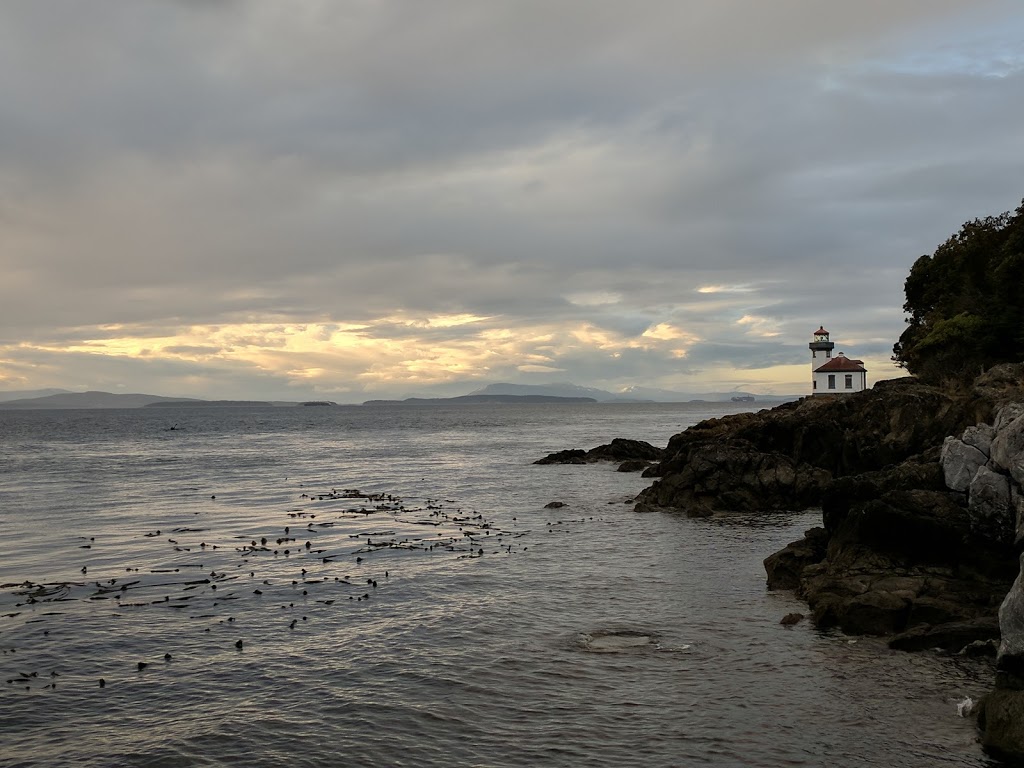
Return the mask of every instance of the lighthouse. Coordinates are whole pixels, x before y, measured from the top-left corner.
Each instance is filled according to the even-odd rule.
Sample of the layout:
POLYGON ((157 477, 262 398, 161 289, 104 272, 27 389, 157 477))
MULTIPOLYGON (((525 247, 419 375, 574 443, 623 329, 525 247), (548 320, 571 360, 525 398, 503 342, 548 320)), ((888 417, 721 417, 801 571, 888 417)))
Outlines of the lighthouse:
POLYGON ((862 361, 848 358, 841 352, 833 357, 834 344, 829 338, 829 333, 821 325, 813 335, 813 341, 808 345, 811 352, 812 384, 812 393, 816 395, 823 394, 847 394, 867 390, 866 369, 862 361))
POLYGON ((834 343, 829 340, 829 332, 820 325, 818 330, 813 333, 813 341, 809 344, 809 348, 812 352, 811 363, 812 372, 832 357, 832 352, 834 348, 834 343))

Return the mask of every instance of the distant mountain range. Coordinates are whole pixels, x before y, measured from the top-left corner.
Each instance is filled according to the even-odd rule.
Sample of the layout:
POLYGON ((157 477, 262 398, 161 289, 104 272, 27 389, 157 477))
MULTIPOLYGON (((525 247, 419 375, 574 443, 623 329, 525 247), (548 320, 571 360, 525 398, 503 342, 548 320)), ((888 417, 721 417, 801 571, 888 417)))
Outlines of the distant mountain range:
POLYGON ((685 393, 662 389, 642 387, 631 387, 617 393, 594 388, 583 387, 568 383, 555 383, 544 385, 499 384, 491 384, 470 394, 475 395, 539 395, 559 397, 587 397, 602 402, 683 402, 698 401, 727 402, 737 398, 753 398, 755 402, 778 403, 799 399, 803 394, 785 395, 760 395, 744 391, 685 393))
MULTIPOLYGON (((696 401, 725 402, 736 400, 770 403, 779 403, 797 399, 803 395, 761 395, 740 391, 697 393, 685 393, 653 388, 633 387, 618 393, 566 383, 534 385, 494 383, 465 395, 450 397, 414 397, 401 400, 370 400, 365 404, 423 403, 444 402, 449 403, 569 401, 611 403, 646 402, 687 402, 696 401)), ((205 400, 194 398, 178 398, 144 394, 114 394, 100 391, 74 392, 64 390, 0 391, 0 409, 86 409, 209 406, 297 406, 303 403, 280 401, 205 400)))
MULTIPOLYGON (((114 394, 100 391, 74 392, 60 391, 56 394, 10 400, 0 400, 0 409, 95 409, 118 408, 140 408, 155 403, 189 400, 185 398, 174 398, 145 394, 114 394)), ((197 399, 191 402, 202 402, 197 399)))
POLYGON ((513 395, 509 394, 473 394, 464 396, 431 398, 422 398, 414 397, 401 400, 372 400, 364 402, 363 405, 415 405, 445 403, 450 404, 510 403, 594 403, 598 402, 595 398, 587 397, 558 396, 534 394, 513 395))
POLYGON ((53 389, 25 390, 20 390, 4 391, 0 392, 0 403, 8 401, 37 398, 59 394, 68 393, 68 390, 52 388, 53 389))

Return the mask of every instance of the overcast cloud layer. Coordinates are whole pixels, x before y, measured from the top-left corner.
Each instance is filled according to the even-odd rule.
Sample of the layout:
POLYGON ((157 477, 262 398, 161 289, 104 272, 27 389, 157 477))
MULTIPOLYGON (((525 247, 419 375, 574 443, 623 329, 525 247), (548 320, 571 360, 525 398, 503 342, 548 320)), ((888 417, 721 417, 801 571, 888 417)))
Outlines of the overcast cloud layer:
POLYGON ((207 397, 359 400, 431 392, 461 394, 489 382, 571 382, 613 390, 632 385, 691 391, 803 392, 809 388, 809 334, 823 323, 840 349, 867 362, 871 381, 900 374, 888 360, 903 325, 902 286, 908 267, 971 219, 1018 207, 1024 192, 1024 8, 1018 0, 869 0, 842 4, 817 0, 439 1, 49 2, 0 4, 0 390, 55 387, 207 397))

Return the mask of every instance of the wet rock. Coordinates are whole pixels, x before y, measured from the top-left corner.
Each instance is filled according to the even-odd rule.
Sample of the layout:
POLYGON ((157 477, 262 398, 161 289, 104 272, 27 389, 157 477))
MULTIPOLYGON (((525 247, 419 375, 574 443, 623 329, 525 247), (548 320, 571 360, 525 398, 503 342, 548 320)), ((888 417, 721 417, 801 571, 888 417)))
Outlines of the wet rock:
POLYGON ((826 531, 818 526, 805 532, 804 538, 793 542, 764 560, 767 577, 767 585, 769 589, 798 589, 804 570, 807 566, 818 563, 826 556, 828 537, 826 531))
POLYGON ((572 449, 556 452, 534 462, 534 464, 580 464, 604 461, 622 462, 636 460, 645 462, 645 466, 650 462, 660 460, 664 455, 664 451, 644 441, 619 438, 614 438, 611 443, 602 445, 587 451, 580 449, 572 449))
POLYGON ((986 750, 1002 757, 1013 758, 1024 758, 1024 691, 1004 688, 997 688, 988 694, 981 700, 978 713, 978 725, 982 732, 982 743, 986 750))
POLYGON ((543 507, 546 509, 556 509, 561 508, 566 506, 565 502, 557 501, 553 501, 548 503, 543 507))
POLYGON ((836 616, 840 628, 849 634, 886 635, 897 631, 905 626, 910 607, 909 600, 890 592, 880 591, 870 591, 846 601, 836 616))
POLYGON ((921 625, 896 635, 889 642, 890 647, 897 650, 918 651, 936 648, 953 653, 958 653, 973 645, 976 649, 992 647, 988 642, 999 638, 999 622, 993 617, 982 617, 971 621, 950 622, 936 625, 921 625))
POLYGON ((544 465, 551 464, 582 464, 586 463, 586 451, 579 449, 568 449, 549 454, 549 455, 534 462, 534 464, 544 465))
POLYGON ((646 469, 651 464, 648 461, 640 459, 631 459, 621 463, 617 468, 617 472, 640 472, 646 469))
POLYGON ((781 625, 790 626, 797 624, 805 618, 804 614, 798 612, 794 612, 785 615, 779 622, 781 625))

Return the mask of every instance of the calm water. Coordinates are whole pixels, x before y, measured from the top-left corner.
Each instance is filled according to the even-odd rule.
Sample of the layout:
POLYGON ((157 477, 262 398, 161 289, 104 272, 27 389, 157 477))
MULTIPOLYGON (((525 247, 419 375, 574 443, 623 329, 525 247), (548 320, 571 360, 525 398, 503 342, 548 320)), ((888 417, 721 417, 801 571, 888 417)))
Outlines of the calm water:
POLYGON ((620 435, 664 445, 672 433, 738 405, 688 404, 73 411, 0 412, 0 764, 7 766, 994 766, 979 749, 972 721, 957 716, 957 701, 984 693, 992 677, 987 663, 893 653, 875 641, 817 632, 807 622, 785 629, 778 619, 805 606, 788 594, 767 593, 761 560, 821 520, 811 512, 697 520, 634 512, 629 500, 650 481, 603 466, 532 466, 531 461, 557 449, 596 446, 620 435))

